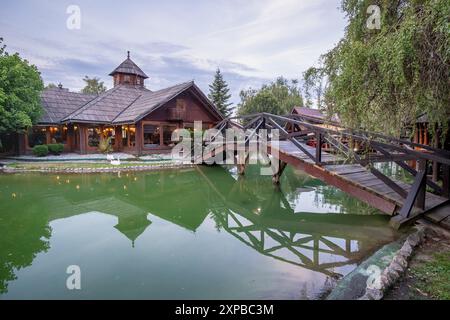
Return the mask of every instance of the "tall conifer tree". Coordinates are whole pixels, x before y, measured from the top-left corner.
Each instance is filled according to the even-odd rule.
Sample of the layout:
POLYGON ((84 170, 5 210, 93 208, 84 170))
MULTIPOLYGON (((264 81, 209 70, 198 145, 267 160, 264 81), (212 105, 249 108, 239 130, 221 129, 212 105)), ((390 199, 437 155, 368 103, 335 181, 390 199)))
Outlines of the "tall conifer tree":
POLYGON ((231 97, 230 91, 226 82, 223 78, 223 76, 219 68, 218 68, 215 74, 213 84, 209 85, 210 91, 208 95, 209 98, 215 105, 224 116, 230 116, 233 109, 232 104, 228 101, 231 97))

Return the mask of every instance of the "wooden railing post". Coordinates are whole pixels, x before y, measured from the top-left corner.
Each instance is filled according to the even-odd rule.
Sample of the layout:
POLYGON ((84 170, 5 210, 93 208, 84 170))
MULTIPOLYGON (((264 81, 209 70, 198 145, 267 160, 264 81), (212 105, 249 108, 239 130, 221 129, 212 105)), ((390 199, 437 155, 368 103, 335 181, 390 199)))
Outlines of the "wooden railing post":
POLYGON ((442 165, 443 174, 442 177, 443 182, 442 191, 443 189, 442 195, 447 198, 450 198, 450 166, 448 165, 442 165))
POLYGON ((318 132, 317 131, 315 135, 316 137, 316 147, 315 160, 316 164, 320 164, 321 163, 322 147, 322 141, 323 141, 322 137, 322 133, 318 132))
MULTIPOLYGON (((426 188, 426 183, 422 183, 418 192, 416 200, 415 206, 423 210, 425 209, 426 188)), ((418 162, 418 171, 424 174, 426 180, 427 163, 427 160, 421 158, 418 162)))

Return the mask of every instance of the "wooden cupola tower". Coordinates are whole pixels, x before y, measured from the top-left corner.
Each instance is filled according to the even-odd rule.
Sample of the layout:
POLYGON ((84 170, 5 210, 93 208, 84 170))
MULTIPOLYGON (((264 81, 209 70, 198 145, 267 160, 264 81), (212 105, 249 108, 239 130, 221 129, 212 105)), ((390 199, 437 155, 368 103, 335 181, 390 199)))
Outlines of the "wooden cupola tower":
POLYGON ((130 58, 130 51, 127 51, 127 59, 122 62, 116 69, 109 74, 109 75, 113 77, 114 81, 114 87, 118 85, 134 85, 144 87, 144 80, 148 78, 148 77, 130 58))

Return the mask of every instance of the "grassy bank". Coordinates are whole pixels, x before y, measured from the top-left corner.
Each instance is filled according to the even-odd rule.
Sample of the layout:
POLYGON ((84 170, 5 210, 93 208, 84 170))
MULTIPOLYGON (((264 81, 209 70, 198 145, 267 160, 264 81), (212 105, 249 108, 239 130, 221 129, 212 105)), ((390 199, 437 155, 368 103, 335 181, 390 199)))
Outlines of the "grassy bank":
POLYGON ((434 225, 432 230, 427 233, 426 239, 413 255, 406 273, 402 278, 385 297, 385 299, 394 300, 421 300, 425 299, 450 300, 450 232, 434 225))
POLYGON ((426 262, 411 269, 412 276, 416 278, 416 287, 422 292, 432 298, 437 299, 450 300, 450 251, 437 253, 432 256, 431 260, 426 262))

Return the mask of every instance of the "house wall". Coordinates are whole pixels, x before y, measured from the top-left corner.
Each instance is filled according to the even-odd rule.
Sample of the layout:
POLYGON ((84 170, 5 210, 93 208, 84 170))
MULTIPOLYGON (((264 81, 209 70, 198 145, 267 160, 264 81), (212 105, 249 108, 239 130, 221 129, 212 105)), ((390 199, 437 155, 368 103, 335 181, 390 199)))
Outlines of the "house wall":
POLYGON ((208 110, 206 106, 190 92, 186 92, 181 94, 176 98, 170 101, 162 107, 143 119, 143 120, 154 121, 173 121, 188 122, 201 121, 207 123, 213 123, 217 122, 216 117, 208 110), (177 110, 175 117, 173 110, 177 110))
POLYGON ((136 151, 139 154, 145 154, 170 152, 171 148, 163 144, 163 136, 168 125, 177 129, 193 126, 194 121, 202 121, 203 125, 203 128, 212 128, 218 120, 206 106, 191 92, 186 92, 181 94, 144 118, 136 124, 136 136, 141 138, 137 140, 136 151), (148 145, 144 140, 144 125, 151 125, 159 127, 160 142, 159 146, 148 147, 148 145))
MULTIPOLYGON (((154 112, 139 121, 135 125, 131 125, 135 131, 135 144, 123 145, 122 136, 123 128, 130 129, 128 125, 120 126, 93 124, 76 123, 67 125, 67 139, 64 152, 75 152, 83 154, 92 153, 98 153, 98 146, 89 146, 89 128, 94 128, 99 131, 101 135, 105 128, 110 128, 114 133, 116 140, 113 146, 114 151, 120 151, 135 154, 146 154, 170 152, 173 143, 166 137, 170 133, 175 129, 188 127, 192 129, 194 121, 202 121, 204 129, 213 127, 218 121, 217 116, 210 111, 204 101, 198 98, 195 92, 188 91, 179 95, 154 112), (144 141, 144 125, 152 125, 158 127, 160 137, 158 146, 154 142, 149 143, 144 141), (164 136, 166 136, 165 142, 164 141, 164 136)), ((20 147, 19 150, 21 154, 32 153, 28 145, 27 135, 22 135, 19 140, 20 147)), ((48 127, 41 127, 47 129, 46 143, 51 143, 51 134, 48 127)), ((157 140, 153 134, 151 141, 157 140)), ((147 140, 149 140, 148 133, 147 140)))
POLYGON ((136 85, 140 86, 144 86, 144 80, 142 77, 135 75, 131 75, 119 73, 118 73, 113 76, 114 87, 115 86, 122 84, 136 85))
POLYGON ((43 126, 42 125, 31 128, 28 133, 18 134, 16 138, 18 147, 17 146, 16 154, 21 155, 31 155, 33 152, 30 146, 29 135, 33 129, 37 129, 42 130, 46 140, 41 143, 43 144, 51 144, 53 141, 52 137, 54 136, 55 132, 54 130, 52 134, 52 130, 58 129, 59 131, 66 130, 65 141, 62 142, 64 146, 64 152, 71 152, 75 151, 74 146, 76 142, 76 135, 74 131, 74 126, 70 124, 66 126, 61 125, 43 126))

